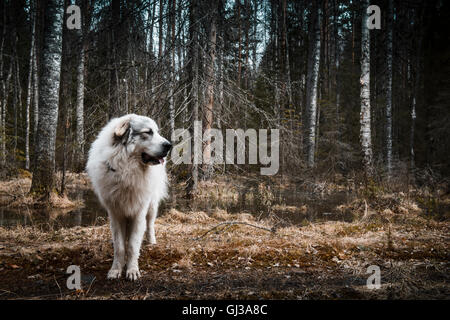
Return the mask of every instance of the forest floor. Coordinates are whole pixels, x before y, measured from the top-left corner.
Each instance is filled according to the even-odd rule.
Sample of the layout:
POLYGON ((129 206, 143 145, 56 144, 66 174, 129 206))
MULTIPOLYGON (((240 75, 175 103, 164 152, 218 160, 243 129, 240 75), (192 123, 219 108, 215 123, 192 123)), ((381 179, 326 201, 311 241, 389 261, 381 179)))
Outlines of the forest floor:
MULTIPOLYGON (((337 207, 335 212, 351 212, 355 218, 350 221, 315 221, 298 224, 280 224, 273 214, 260 219, 249 213, 229 213, 221 208, 210 211, 168 209, 156 222, 157 245, 148 245, 144 240, 139 261, 142 277, 136 283, 125 280, 107 280, 106 275, 112 263, 113 253, 109 225, 104 221, 102 225, 54 229, 41 225, 0 227, 0 299, 279 299, 450 299, 449 275, 450 259, 450 225, 448 217, 450 197, 443 197, 439 200, 444 214, 437 219, 429 216, 421 203, 402 193, 390 193, 367 200, 357 198, 346 205, 337 207), (82 289, 77 291, 66 289, 67 269, 71 265, 81 266, 82 289), (380 266, 381 288, 371 290, 366 286, 369 275, 367 268, 372 265, 380 266)), ((305 208, 288 207, 292 214, 301 215, 305 208)), ((280 210, 279 206, 273 206, 273 211, 280 210)))

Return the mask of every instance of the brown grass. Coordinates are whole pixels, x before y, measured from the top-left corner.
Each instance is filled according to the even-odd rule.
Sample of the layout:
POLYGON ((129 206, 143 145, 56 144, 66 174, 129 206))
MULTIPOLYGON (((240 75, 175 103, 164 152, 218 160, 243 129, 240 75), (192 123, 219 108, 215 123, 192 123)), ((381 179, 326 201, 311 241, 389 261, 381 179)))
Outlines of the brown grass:
MULTIPOLYGON (((435 219, 427 213, 426 206, 434 206, 434 202, 425 202, 431 196, 418 190, 412 194, 380 192, 369 198, 360 198, 335 208, 337 212, 349 214, 355 218, 353 222, 334 221, 308 222, 301 226, 279 223, 273 214, 262 220, 248 213, 233 214, 218 208, 210 212, 169 209, 156 221, 157 245, 151 246, 144 242, 139 263, 143 276, 137 284, 125 280, 107 281, 105 276, 112 262, 113 252, 108 223, 99 226, 53 229, 52 224, 9 228, 0 227, 0 298, 59 299, 186 299, 210 298, 215 299, 383 299, 450 298, 448 271, 450 265, 448 213, 435 219), (75 292, 65 288, 67 266, 79 265, 84 276, 83 290, 75 292), (366 288, 367 268, 370 264, 381 267, 382 289, 370 290, 366 288), (214 226, 227 221, 238 221, 269 229, 276 227, 274 233, 243 224, 224 224, 209 232, 214 226)), ((207 200, 220 198, 236 201, 243 185, 243 180, 230 181, 223 177, 214 182, 202 182, 198 196, 207 200)), ((266 184, 255 184, 255 193, 264 198, 265 204, 272 213, 281 212, 292 215, 302 215, 309 209, 305 206, 272 205, 271 191, 266 184)), ((0 183, 0 194, 26 194, 31 182, 29 176, 0 183)), ((86 175, 68 175, 68 188, 73 190, 90 187, 86 175)), ((305 187, 314 190, 318 188, 329 194, 334 186, 313 183, 305 187)), ((450 203, 450 197, 441 197, 438 202, 446 209, 450 203)), ((69 203, 69 199, 55 199, 63 206, 69 203)), ((287 188, 287 182, 281 186, 287 188)))
MULTIPOLYGON (((12 208, 31 208, 42 205, 39 200, 34 198, 29 192, 30 188, 31 188, 32 176, 28 171, 23 170, 20 176, 11 180, 4 181, 0 181, 0 206, 12 208)), ((72 200, 68 198, 67 194, 59 195, 55 192, 53 192, 50 197, 48 205, 53 208, 64 209, 72 209, 78 207, 82 207, 83 203, 79 200, 72 200)), ((68 191, 74 190, 87 189, 90 185, 86 174, 66 173, 66 187, 68 191)), ((60 186, 61 173, 56 174, 56 185, 60 186)))
POLYGON ((253 298, 261 297, 268 298, 334 298, 333 293, 342 290, 343 297, 372 298, 387 298, 442 297, 449 293, 446 273, 449 265, 449 224, 424 218, 414 213, 395 213, 386 209, 374 216, 351 223, 337 222, 314 223, 304 227, 291 226, 278 228, 275 234, 244 225, 223 226, 199 240, 194 240, 222 221, 243 221, 268 228, 273 227, 269 220, 256 221, 250 214, 231 215, 219 209, 210 215, 204 212, 183 212, 172 209, 157 221, 156 227, 158 242, 156 246, 143 245, 140 260, 140 266, 144 275, 139 285, 120 280, 115 282, 106 281, 105 276, 112 261, 112 248, 108 225, 45 231, 36 227, 0 228, 0 274, 3 280, 0 286, 0 294, 7 298, 38 296, 50 294, 55 298, 106 298, 112 295, 117 298, 143 297, 150 298, 178 298, 186 296, 177 291, 181 285, 191 298, 253 298), (95 275, 96 279, 89 293, 76 294, 66 289, 59 295, 54 283, 54 276, 64 284, 64 270, 71 264, 81 265, 82 273, 95 275), (383 287, 377 292, 365 288, 366 269, 371 263, 382 267, 383 287), (218 277, 212 289, 204 286, 206 279, 218 277), (46 290, 41 289, 36 279, 47 284, 46 290), (348 280, 352 285, 340 285, 348 280))

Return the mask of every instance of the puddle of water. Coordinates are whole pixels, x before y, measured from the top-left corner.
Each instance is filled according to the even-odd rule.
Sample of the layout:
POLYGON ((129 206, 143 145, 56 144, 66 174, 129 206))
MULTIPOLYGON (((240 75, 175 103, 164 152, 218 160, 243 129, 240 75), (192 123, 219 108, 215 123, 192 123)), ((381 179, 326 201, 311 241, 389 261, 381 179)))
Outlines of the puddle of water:
POLYGON ((279 218, 284 222, 298 225, 302 224, 306 221, 343 221, 350 222, 354 220, 354 216, 350 213, 343 214, 336 210, 336 207, 351 202, 355 196, 344 191, 321 195, 307 192, 303 190, 282 190, 270 196, 266 194, 261 194, 256 186, 243 186, 236 200, 211 199, 205 200, 191 200, 181 197, 177 197, 176 192, 167 202, 162 205, 164 212, 171 208, 174 208, 181 211, 203 211, 208 213, 212 213, 217 209, 224 210, 230 214, 239 213, 248 213, 260 218, 264 218, 273 215, 279 218), (299 209, 304 206, 303 210, 299 209))
MULTIPOLYGON (((257 185, 248 185, 238 188, 238 199, 202 199, 190 200, 183 197, 181 190, 172 190, 171 198, 161 205, 160 216, 172 208, 182 211, 204 211, 210 213, 214 212, 216 208, 224 210, 231 214, 236 213, 248 213, 263 218, 272 215, 287 223, 302 224, 306 221, 350 221, 354 218, 351 214, 343 215, 336 210, 337 206, 348 203, 353 198, 351 194, 344 192, 338 192, 328 195, 324 195, 306 192, 300 189, 288 190, 279 190, 272 193, 259 190, 257 185), (307 206, 302 210, 298 209, 303 206, 307 206)), ((56 228, 65 227, 102 225, 107 219, 107 213, 100 205, 93 191, 87 190, 74 194, 69 194, 70 199, 84 200, 85 207, 72 210, 18 209, 4 208, 0 207, 0 226, 33 225, 40 225, 44 228, 49 227, 56 228)))
POLYGON ((84 207, 75 209, 20 209, 0 207, 0 226, 8 227, 20 225, 24 226, 31 225, 38 225, 44 228, 51 227, 55 229, 63 227, 88 226, 103 224, 107 218, 107 213, 100 205, 94 193, 90 190, 86 190, 78 193, 73 193, 69 194, 69 199, 81 200, 85 203, 84 207))

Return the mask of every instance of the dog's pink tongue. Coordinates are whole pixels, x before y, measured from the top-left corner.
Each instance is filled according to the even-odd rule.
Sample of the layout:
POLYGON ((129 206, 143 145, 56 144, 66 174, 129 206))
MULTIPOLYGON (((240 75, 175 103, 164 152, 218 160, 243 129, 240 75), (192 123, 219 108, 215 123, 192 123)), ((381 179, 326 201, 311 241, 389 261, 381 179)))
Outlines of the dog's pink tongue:
POLYGON ((160 164, 163 164, 164 162, 164 158, 160 158, 159 160, 160 164))

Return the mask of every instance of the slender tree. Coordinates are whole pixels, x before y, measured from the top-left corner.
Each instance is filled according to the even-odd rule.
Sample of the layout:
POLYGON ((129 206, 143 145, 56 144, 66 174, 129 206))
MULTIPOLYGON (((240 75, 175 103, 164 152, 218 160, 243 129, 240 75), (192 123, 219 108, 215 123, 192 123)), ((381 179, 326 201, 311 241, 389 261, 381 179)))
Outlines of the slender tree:
MULTIPOLYGON (((38 56, 37 55, 37 38, 35 35, 35 43, 33 55, 34 55, 33 64, 32 66, 33 70, 33 92, 34 90, 33 99, 33 140, 35 145, 36 145, 37 139, 38 117, 39 119, 39 79, 37 63, 38 56)), ((36 13, 36 19, 37 17, 37 11, 36 13)))
POLYGON ((320 4, 314 2, 312 8, 310 30, 310 40, 308 54, 308 63, 306 93, 306 104, 308 117, 307 132, 307 159, 308 167, 313 167, 315 163, 316 126, 318 84, 320 60, 320 45, 321 41, 320 32, 320 4))
MULTIPOLYGON (((197 22, 198 12, 199 0, 191 0, 189 11, 189 51, 190 61, 189 66, 190 80, 189 78, 190 86, 190 108, 192 113, 190 130, 191 136, 195 136, 195 122, 199 120, 199 80, 198 33, 198 20, 197 22)), ((198 185, 199 171, 197 158, 201 152, 198 148, 199 143, 201 148, 201 141, 193 141, 194 146, 193 159, 191 167, 191 174, 187 190, 188 195, 194 195, 198 185)))
MULTIPOLYGON (((207 84, 206 95, 207 95, 204 113, 204 124, 205 130, 211 129, 214 120, 213 117, 214 97, 215 75, 214 75, 216 55, 216 36, 217 32, 216 13, 218 6, 218 0, 214 0, 210 2, 211 10, 211 20, 209 34, 209 55, 208 64, 206 72, 206 80, 207 84)), ((205 140, 204 159, 205 163, 203 169, 203 178, 206 179, 210 178, 212 174, 213 166, 207 163, 211 158, 211 138, 209 137, 205 140)))
POLYGON ((386 59, 387 67, 386 100, 386 161, 388 177, 390 177, 392 173, 392 81, 393 73, 392 69, 393 59, 393 19, 394 13, 393 4, 393 0, 388 0, 387 33, 387 42, 386 59))
POLYGON ((78 32, 79 46, 77 70, 76 99, 76 144, 77 148, 76 156, 77 154, 76 164, 77 172, 84 168, 85 142, 84 131, 84 108, 86 65, 86 53, 88 49, 88 43, 87 36, 90 28, 91 14, 90 15, 91 6, 89 0, 83 0, 81 8, 83 16, 81 28, 78 32))
POLYGON ((361 107, 360 118, 360 139, 363 156, 363 162, 366 174, 369 177, 372 173, 372 154, 371 131, 370 88, 370 37, 367 23, 368 17, 367 9, 369 5, 368 0, 362 0, 362 18, 361 41, 361 72, 360 83, 361 87, 360 92, 361 107))
POLYGON ((33 67, 35 56, 34 57, 35 47, 35 40, 36 18, 36 7, 33 5, 34 1, 31 1, 30 20, 32 25, 31 34, 31 43, 29 57, 29 65, 28 80, 27 89, 26 112, 26 122, 25 145, 25 156, 26 160, 25 167, 28 171, 30 168, 30 152, 29 148, 30 128, 30 112, 32 91, 33 73, 33 67))
POLYGON ((6 123, 7 95, 8 95, 9 81, 11 74, 11 66, 5 80, 3 72, 4 68, 4 52, 6 36, 6 2, 2 2, 2 7, 3 11, 2 18, 3 25, 2 30, 2 40, 0 46, 0 67, 1 87, 1 91, 2 95, 1 99, 0 122, 0 143, 1 163, 4 167, 6 159, 6 143, 5 145, 6 135, 5 129, 6 123))
POLYGON ((121 108, 119 93, 119 64, 120 66, 118 48, 119 48, 121 39, 120 35, 121 11, 121 0, 111 0, 111 13, 110 22, 111 26, 110 35, 110 55, 109 62, 110 60, 109 71, 109 84, 110 88, 109 93, 109 118, 120 116, 122 115, 123 111, 121 108))
POLYGON ((175 64, 175 36, 176 14, 176 0, 171 0, 170 17, 168 21, 170 25, 169 24, 170 32, 170 37, 167 37, 167 39, 170 39, 170 55, 169 78, 170 76, 169 83, 169 112, 171 136, 175 129, 175 113, 174 96, 175 78, 174 74, 175 64))

